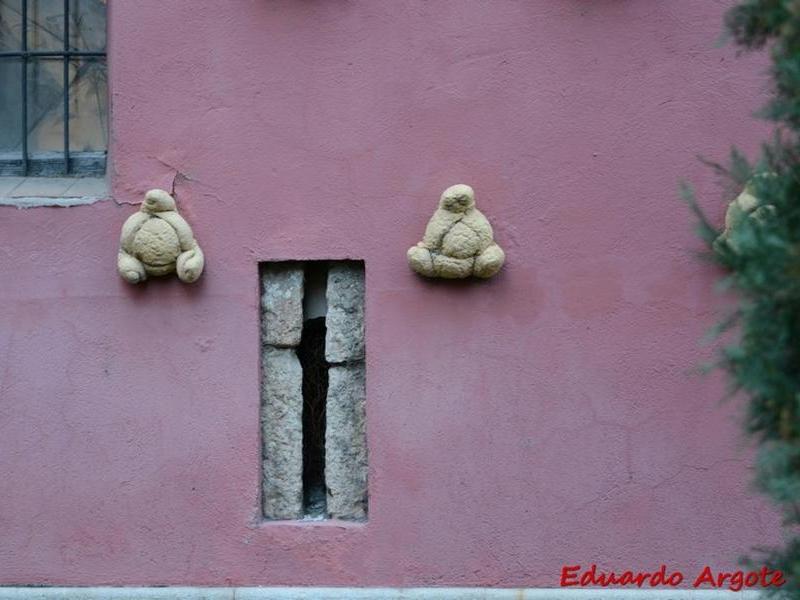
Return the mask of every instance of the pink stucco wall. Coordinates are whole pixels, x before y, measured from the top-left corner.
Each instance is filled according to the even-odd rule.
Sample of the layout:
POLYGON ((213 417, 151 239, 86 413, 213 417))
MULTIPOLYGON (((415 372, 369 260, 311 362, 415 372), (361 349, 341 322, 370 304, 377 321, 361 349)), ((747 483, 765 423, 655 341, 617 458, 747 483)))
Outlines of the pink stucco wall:
POLYGON ((699 247, 676 187, 682 176, 697 182, 715 216, 723 214, 713 176, 694 156, 723 157, 731 143, 753 151, 767 128, 749 116, 762 103, 764 61, 715 47, 726 2, 623 0, 414 1, 206 0, 110 2, 113 200, 75 208, 0 209, 0 583, 120 584, 557 585, 561 565, 596 562, 605 569, 655 569, 662 563, 691 574, 707 564, 730 569, 751 545, 778 540, 778 519, 749 488, 751 457, 739 433, 735 403, 722 405, 722 377, 690 374, 711 353, 698 342, 717 316, 716 272, 690 254, 699 247), (370 518, 367 525, 259 523, 259 351, 257 263, 265 259, 363 257, 367 268, 368 419, 370 455, 370 518), (502 274, 488 283, 430 283, 414 276, 405 264, 405 249, 419 238, 443 187, 459 181, 472 184, 509 258, 502 274), (172 186, 207 255, 207 273, 193 288, 172 279, 131 288, 114 271, 119 228, 146 188, 172 186))

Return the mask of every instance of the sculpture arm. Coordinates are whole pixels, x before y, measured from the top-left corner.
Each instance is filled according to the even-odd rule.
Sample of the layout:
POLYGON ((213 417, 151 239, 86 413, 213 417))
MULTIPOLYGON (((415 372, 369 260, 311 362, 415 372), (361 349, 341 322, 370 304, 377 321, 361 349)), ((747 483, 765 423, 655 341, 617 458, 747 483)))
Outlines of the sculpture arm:
POLYGON ((442 209, 437 209, 429 221, 426 228, 422 243, 426 247, 432 249, 440 249, 443 238, 447 232, 462 216, 442 209))
POLYGON ((150 217, 147 213, 141 212, 137 212, 130 216, 123 225, 121 233, 120 244, 121 248, 128 254, 133 254, 132 244, 135 236, 141 227, 150 217))
POLYGON ((190 250, 196 245, 191 228, 187 222, 176 212, 172 211, 162 212, 157 214, 158 217, 164 220, 174 228, 178 236, 181 250, 183 252, 190 250))
POLYGON ((477 209, 473 209, 466 214, 462 222, 474 232, 477 237, 478 241, 479 252, 484 250, 492 244, 494 240, 492 226, 486 217, 477 209))

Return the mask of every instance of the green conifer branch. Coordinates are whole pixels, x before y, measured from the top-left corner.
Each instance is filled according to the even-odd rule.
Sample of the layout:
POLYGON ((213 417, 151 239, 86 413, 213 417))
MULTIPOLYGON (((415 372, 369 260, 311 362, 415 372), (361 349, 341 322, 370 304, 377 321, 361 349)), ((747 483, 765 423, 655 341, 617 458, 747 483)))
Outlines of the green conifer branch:
MULTIPOLYGON (((708 243, 713 258, 727 270, 726 283, 738 293, 739 301, 735 322, 738 333, 737 343, 724 349, 720 363, 727 372, 731 390, 744 392, 748 400, 745 429, 759 444, 756 485, 780 507, 785 520, 785 544, 781 548, 762 549, 757 561, 784 572, 787 584, 771 592, 783 597, 800 599, 800 135, 800 0, 744 0, 727 12, 725 25, 735 43, 745 50, 770 49, 773 92, 763 114, 775 123, 776 135, 763 145, 760 160, 752 166, 740 154, 733 153, 728 167, 715 169, 740 187, 745 181, 751 194, 758 199, 758 211, 738 216, 737 226, 725 239, 706 217, 687 188, 682 191, 699 220, 701 237, 708 243)), ((728 330, 731 323, 723 323, 718 330, 728 330)))

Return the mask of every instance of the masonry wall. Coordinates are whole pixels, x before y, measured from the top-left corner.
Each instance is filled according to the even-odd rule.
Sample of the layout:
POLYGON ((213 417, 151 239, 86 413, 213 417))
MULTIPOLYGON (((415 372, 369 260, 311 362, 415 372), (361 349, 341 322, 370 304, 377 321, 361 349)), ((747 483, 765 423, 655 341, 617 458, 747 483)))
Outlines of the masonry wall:
POLYGON ((256 584, 555 586, 562 563, 633 569, 731 567, 748 547, 778 540, 778 519, 749 488, 751 456, 738 431, 735 403, 721 404, 722 379, 690 374, 710 354, 698 342, 717 317, 721 302, 712 289, 717 272, 695 259, 691 217, 676 195, 679 178, 691 178, 720 220, 723 210, 713 176, 694 156, 723 157, 732 143, 752 151, 767 129, 749 116, 761 103, 764 62, 716 47, 724 4, 691 0, 591 2, 541 0, 432 2, 110 0, 112 200, 75 208, 0 209, 0 584, 256 584), (366 261, 368 523, 263 523, 260 506, 259 261, 353 258, 366 261), (408 270, 404 251, 419 239, 441 191, 454 182, 470 183, 507 254, 507 267, 489 283, 425 282, 408 270), (206 274, 192 287, 171 279, 131 288, 114 272, 119 229, 147 188, 173 189, 207 256, 206 274))

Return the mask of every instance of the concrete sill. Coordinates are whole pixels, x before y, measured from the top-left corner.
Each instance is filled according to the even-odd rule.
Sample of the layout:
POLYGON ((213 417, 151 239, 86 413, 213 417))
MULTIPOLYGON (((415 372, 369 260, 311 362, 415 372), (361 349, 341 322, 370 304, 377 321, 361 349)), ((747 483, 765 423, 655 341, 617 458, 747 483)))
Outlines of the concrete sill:
POLYGON ((29 208, 46 206, 65 207, 89 204, 109 198, 109 191, 106 178, 86 178, 74 177, 70 178, 54 177, 0 177, 0 205, 13 206, 20 208, 29 208))

